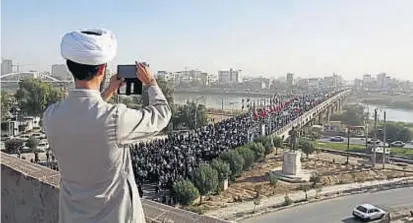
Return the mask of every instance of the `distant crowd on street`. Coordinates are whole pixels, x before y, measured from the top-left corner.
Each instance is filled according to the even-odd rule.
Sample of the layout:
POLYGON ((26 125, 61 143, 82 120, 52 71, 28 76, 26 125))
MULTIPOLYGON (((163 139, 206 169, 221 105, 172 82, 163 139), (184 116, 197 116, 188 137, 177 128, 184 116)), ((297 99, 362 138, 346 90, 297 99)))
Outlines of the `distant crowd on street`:
MULTIPOLYGON (((157 193, 163 189, 173 192, 172 187, 175 182, 181 180, 190 178, 191 172, 201 164, 212 160, 224 152, 246 144, 255 136, 262 134, 261 126, 265 125, 265 135, 270 135, 327 99, 337 93, 336 91, 321 90, 316 92, 300 95, 291 95, 275 96, 270 100, 270 104, 260 107, 254 105, 248 104, 249 112, 243 114, 217 123, 201 127, 193 131, 182 133, 170 134, 166 139, 158 139, 148 142, 143 142, 135 144, 131 146, 132 163, 136 181, 141 194, 143 185, 148 184, 155 185, 155 189, 157 193)), ((160 202, 173 205, 176 201, 173 195, 166 197, 164 196, 160 202)))

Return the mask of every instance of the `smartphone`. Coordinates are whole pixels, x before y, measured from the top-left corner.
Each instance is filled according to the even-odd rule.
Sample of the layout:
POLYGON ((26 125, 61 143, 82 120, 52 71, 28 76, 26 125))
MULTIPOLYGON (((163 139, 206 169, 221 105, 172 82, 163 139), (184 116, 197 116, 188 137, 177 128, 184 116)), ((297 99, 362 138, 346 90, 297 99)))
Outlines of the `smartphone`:
POLYGON ((125 85, 121 88, 118 89, 118 94, 123 95, 138 95, 142 94, 142 82, 137 78, 137 74, 136 65, 118 65, 117 70, 118 79, 119 78, 124 78, 125 82, 125 85))

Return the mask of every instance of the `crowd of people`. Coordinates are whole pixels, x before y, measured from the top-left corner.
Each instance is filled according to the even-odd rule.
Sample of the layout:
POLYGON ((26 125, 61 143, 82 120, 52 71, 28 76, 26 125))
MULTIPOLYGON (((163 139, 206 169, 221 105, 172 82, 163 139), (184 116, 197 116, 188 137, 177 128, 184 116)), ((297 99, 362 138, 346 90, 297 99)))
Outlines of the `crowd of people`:
POLYGON ((132 145, 131 149, 132 163, 136 180, 139 188, 144 184, 155 184, 157 193, 162 188, 171 191, 174 182, 184 179, 188 179, 195 168, 200 164, 211 160, 217 157, 224 152, 248 143, 255 135, 262 134, 261 127, 265 123, 265 135, 272 134, 304 113, 336 93, 334 92, 321 91, 304 95, 289 95, 274 98, 269 105, 261 108, 251 107, 250 112, 213 124, 201 127, 193 131, 180 134, 172 134, 164 139, 159 139, 144 143, 139 143, 132 145))
MULTIPOLYGON (((166 138, 137 143, 131 146, 131 154, 133 170, 140 195, 143 195, 142 185, 147 184, 155 185, 155 190, 157 194, 162 190, 173 192, 172 188, 174 183, 180 180, 189 179, 193 170, 198 167, 201 163, 210 161, 223 153, 232 149, 246 144, 257 136, 263 134, 261 126, 265 123, 265 135, 269 135, 274 133, 281 128, 294 120, 323 101, 337 93, 324 90, 302 95, 289 95, 277 96, 270 100, 270 105, 262 106, 250 105, 247 113, 205 126, 189 132, 169 134, 166 138)), ((173 195, 169 196, 163 195, 160 201, 167 204, 174 204, 176 201, 173 195)), ((58 170, 57 164, 49 167, 58 170)))

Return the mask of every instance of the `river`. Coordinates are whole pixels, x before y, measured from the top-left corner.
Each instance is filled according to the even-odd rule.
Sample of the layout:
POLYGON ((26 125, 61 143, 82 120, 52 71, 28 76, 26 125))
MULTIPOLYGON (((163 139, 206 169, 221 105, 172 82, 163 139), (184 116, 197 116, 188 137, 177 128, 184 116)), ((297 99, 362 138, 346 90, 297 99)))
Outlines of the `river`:
MULTIPOLYGON (((217 95, 190 94, 189 94, 179 93, 174 95, 175 103, 180 104, 184 104, 188 101, 194 101, 199 98, 198 102, 205 105, 210 108, 222 109, 222 106, 226 110, 241 109, 242 103, 242 99, 246 100, 248 97, 242 97, 230 95, 225 95, 224 97, 217 95)), ((383 118, 383 111, 386 110, 387 114, 387 120, 390 121, 408 122, 413 123, 413 110, 407 110, 387 107, 383 106, 371 105, 367 105, 366 111, 368 108, 371 115, 375 108, 379 108, 379 119, 382 120, 383 118)), ((264 99, 261 97, 249 97, 250 100, 259 100, 264 99)))
POLYGON ((368 110, 370 114, 370 118, 373 118, 373 113, 375 108, 379 109, 378 110, 378 114, 379 120, 383 120, 383 112, 386 111, 386 118, 388 121, 405 122, 413 123, 413 110, 401 109, 377 105, 366 105, 366 111, 368 110))
POLYGON ((220 95, 215 95, 193 94, 177 93, 175 94, 174 95, 174 102, 178 104, 184 104, 188 101, 196 101, 198 98, 198 103, 206 105, 206 107, 211 108, 220 109, 229 110, 235 109, 237 110, 241 109, 242 105, 242 99, 247 100, 248 98, 252 101, 253 100, 261 100, 264 98, 262 97, 243 97, 231 95, 224 95, 224 97, 220 95))

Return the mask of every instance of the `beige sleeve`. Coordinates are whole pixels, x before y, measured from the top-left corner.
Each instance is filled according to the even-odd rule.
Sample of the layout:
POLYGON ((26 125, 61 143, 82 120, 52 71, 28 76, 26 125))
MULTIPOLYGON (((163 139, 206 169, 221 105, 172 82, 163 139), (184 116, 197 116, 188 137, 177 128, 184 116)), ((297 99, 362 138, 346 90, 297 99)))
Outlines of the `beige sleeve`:
POLYGON ((152 86, 148 88, 149 100, 149 105, 139 110, 127 108, 124 104, 119 104, 117 110, 117 140, 120 145, 123 145, 135 142, 140 139, 153 135, 159 132, 167 126, 171 118, 171 110, 165 97, 161 90, 158 86, 152 86))

